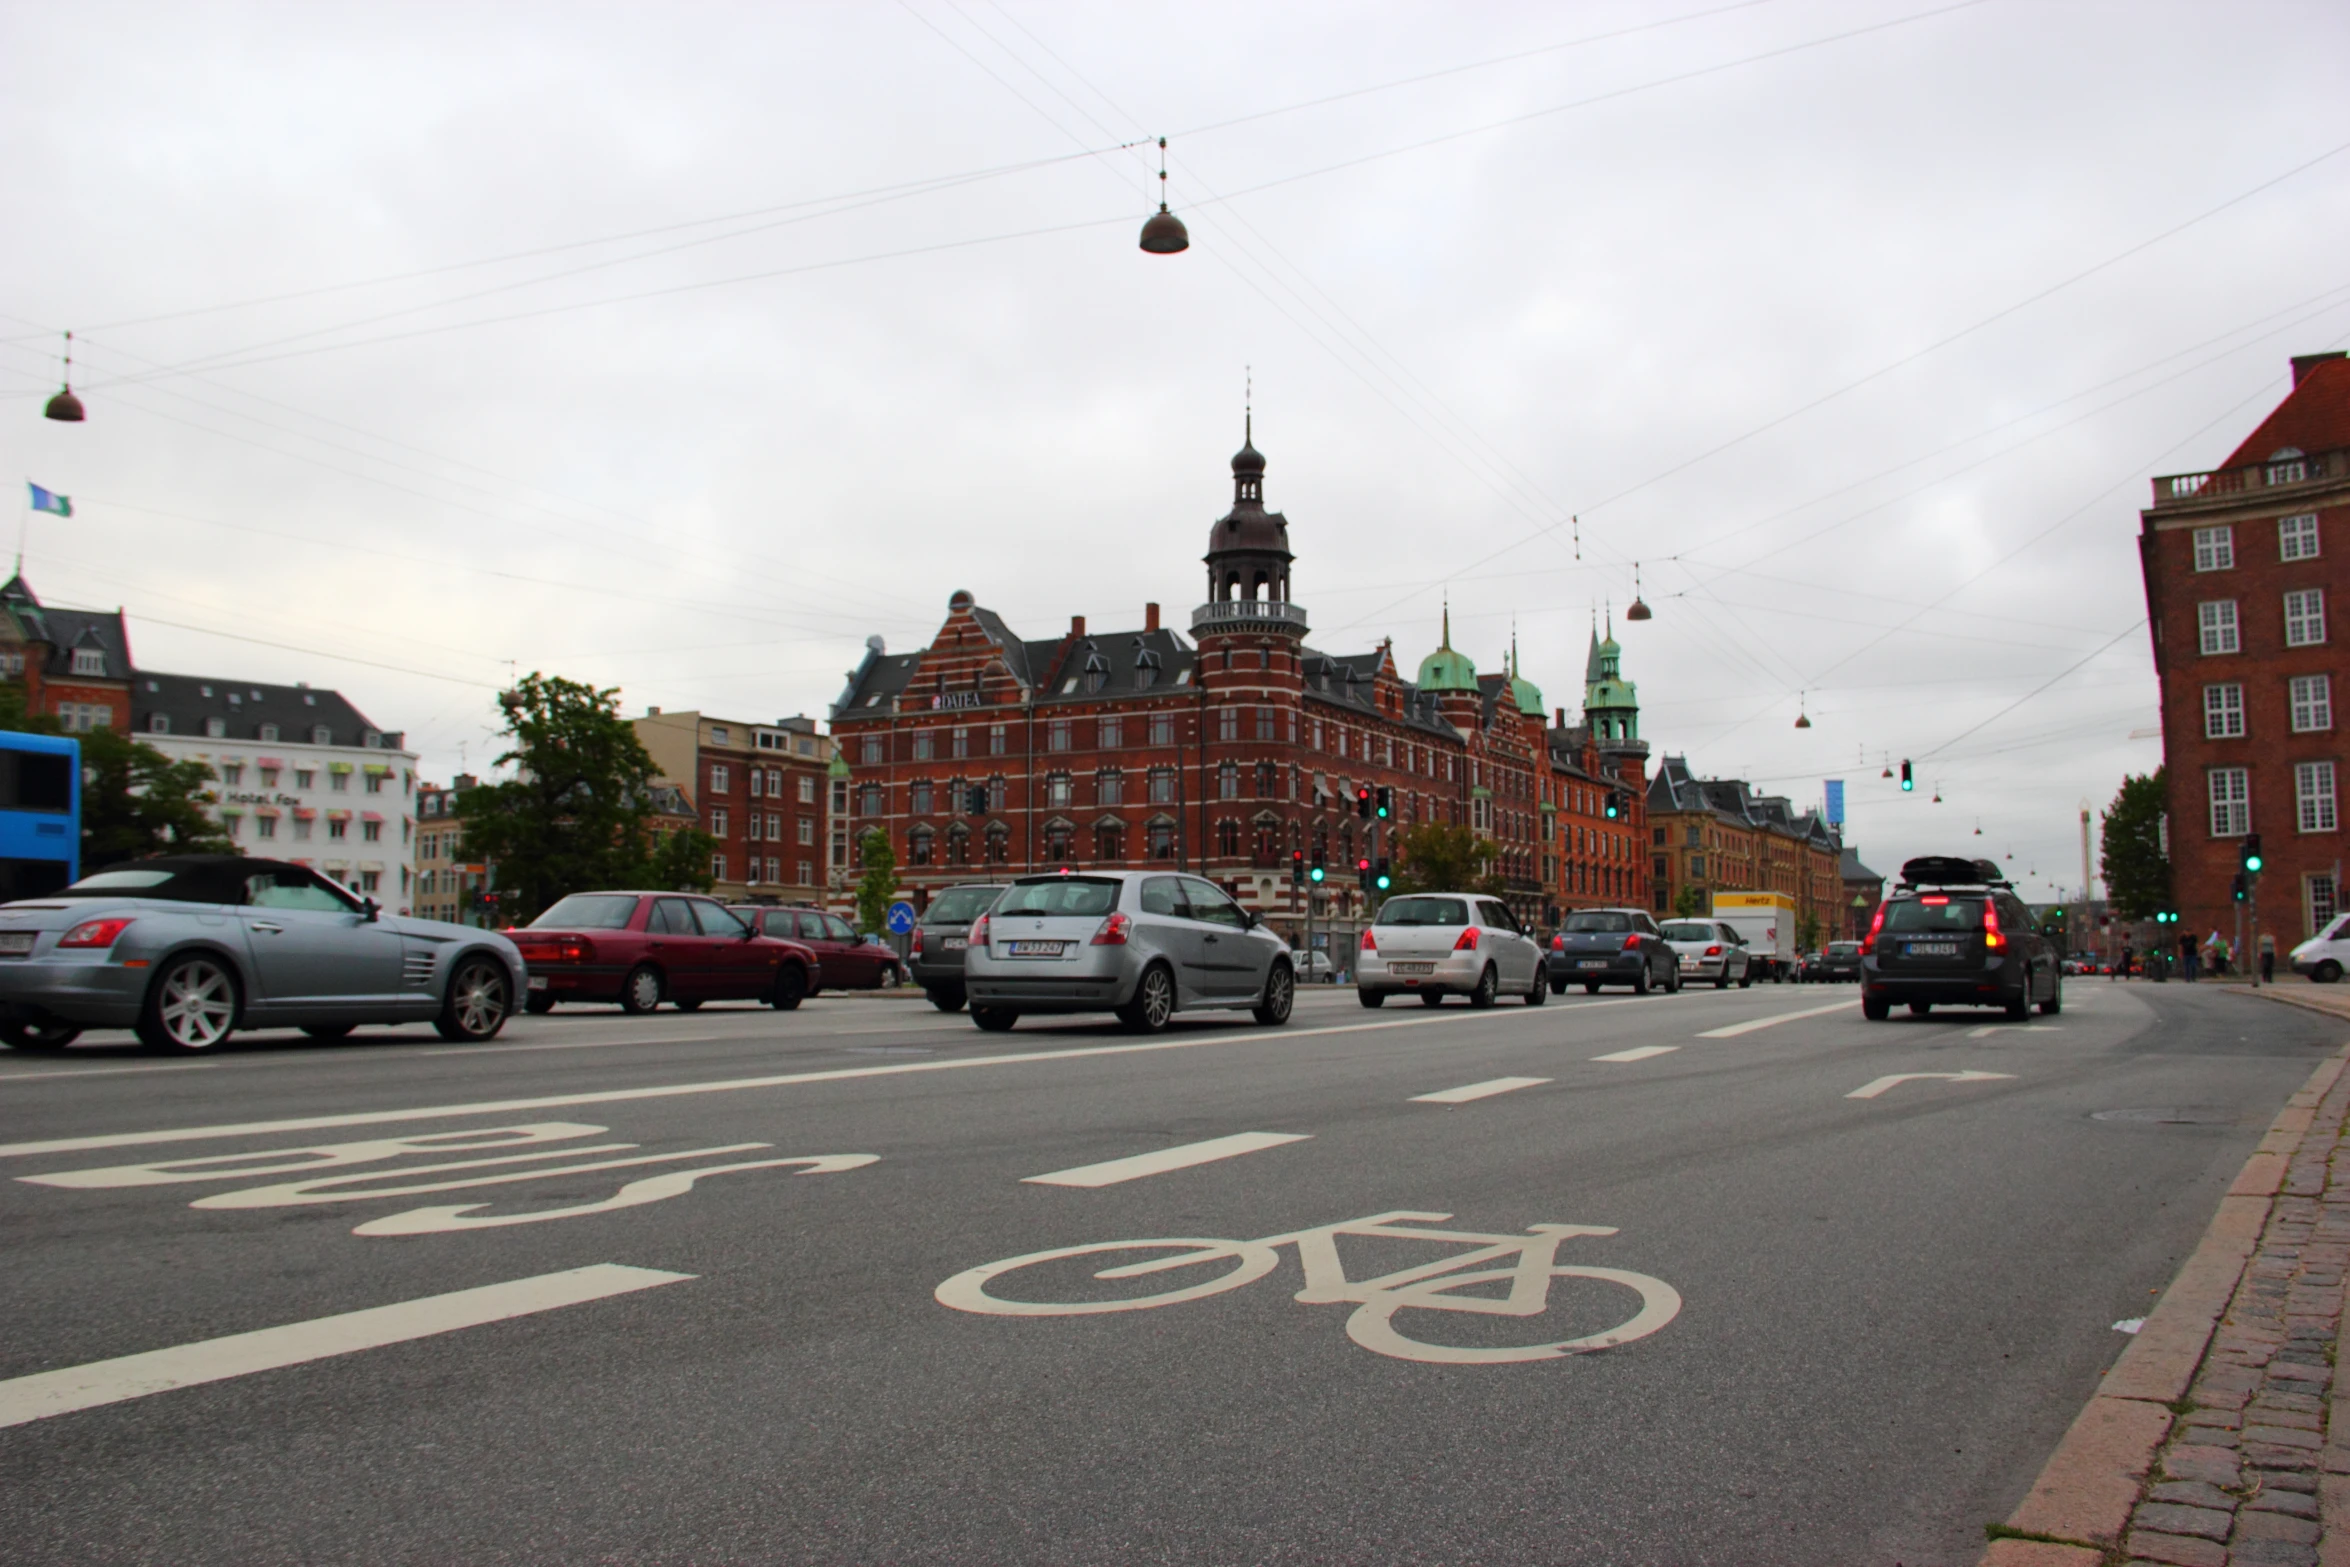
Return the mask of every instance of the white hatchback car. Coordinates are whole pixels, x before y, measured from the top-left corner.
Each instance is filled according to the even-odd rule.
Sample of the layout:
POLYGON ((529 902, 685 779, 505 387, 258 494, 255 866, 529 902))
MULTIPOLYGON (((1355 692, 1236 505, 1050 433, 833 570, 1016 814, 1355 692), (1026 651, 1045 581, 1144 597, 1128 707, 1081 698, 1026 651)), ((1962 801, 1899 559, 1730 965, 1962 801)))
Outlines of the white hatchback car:
POLYGON ((1361 934, 1354 979, 1362 1006, 1378 1008, 1390 995, 1417 993, 1424 1005, 1438 1005, 1447 994, 1466 994, 1472 1007, 1490 1007, 1500 994, 1518 995, 1529 1005, 1541 1005, 1549 995, 1542 950, 1501 900, 1473 894, 1409 894, 1389 898, 1361 934))
POLYGON ((2319 983, 2336 983, 2350 967, 2350 915, 2343 915, 2332 921, 2314 937, 2290 950, 2289 961, 2293 970, 2319 983))

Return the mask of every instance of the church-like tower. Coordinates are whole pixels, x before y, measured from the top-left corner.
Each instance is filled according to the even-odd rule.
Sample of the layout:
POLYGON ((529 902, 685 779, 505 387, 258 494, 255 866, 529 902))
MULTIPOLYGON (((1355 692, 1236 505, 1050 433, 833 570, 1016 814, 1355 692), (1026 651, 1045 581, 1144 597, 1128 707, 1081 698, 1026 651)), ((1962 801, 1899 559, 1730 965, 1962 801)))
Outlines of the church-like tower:
POLYGON ((1308 630, 1303 609, 1292 599, 1291 568, 1293 560, 1286 519, 1281 513, 1267 510, 1262 499, 1266 459, 1253 445, 1253 415, 1244 421, 1244 445, 1231 459, 1234 493, 1232 508, 1212 525, 1206 556, 1208 600, 1193 613, 1192 628, 1196 636, 1245 630, 1276 633, 1300 640, 1308 630))

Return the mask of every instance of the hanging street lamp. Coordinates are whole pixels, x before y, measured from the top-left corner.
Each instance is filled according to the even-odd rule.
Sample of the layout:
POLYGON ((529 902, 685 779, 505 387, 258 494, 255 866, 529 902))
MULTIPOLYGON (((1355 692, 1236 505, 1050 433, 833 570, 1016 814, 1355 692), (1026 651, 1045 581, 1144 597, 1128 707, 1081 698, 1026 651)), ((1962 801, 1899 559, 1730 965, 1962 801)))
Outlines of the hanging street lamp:
POLYGON ((1154 254, 1177 254, 1189 249, 1188 232, 1182 221, 1171 213, 1165 198, 1167 174, 1165 163, 1166 138, 1162 137, 1157 140, 1162 155, 1160 175, 1162 199, 1158 212, 1147 219, 1140 233, 1139 245, 1144 252, 1154 254))
POLYGON ((70 384, 72 334, 69 330, 65 335, 66 344, 63 381, 60 391, 49 399, 44 409, 44 418, 61 422, 83 422, 86 417, 82 402, 72 390, 70 384))

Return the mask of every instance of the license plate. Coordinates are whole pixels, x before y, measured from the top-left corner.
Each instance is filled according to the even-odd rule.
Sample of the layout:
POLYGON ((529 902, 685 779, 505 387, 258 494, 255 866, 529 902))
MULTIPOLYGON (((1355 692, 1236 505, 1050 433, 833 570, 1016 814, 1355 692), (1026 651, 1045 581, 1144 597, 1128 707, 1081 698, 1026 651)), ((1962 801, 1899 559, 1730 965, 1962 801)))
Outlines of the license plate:
POLYGON ((1060 957, 1069 943, 1058 941, 1028 940, 1024 941, 1010 941, 1004 944, 1007 955, 1013 957, 1060 957))
POLYGON ((1599 959, 1586 959, 1580 960, 1577 966, 1581 969, 1603 969, 1611 966, 1611 960, 1603 958, 1599 959))
POLYGON ((35 932, 7 932, 0 934, 0 954, 21 955, 29 953, 35 941, 35 932))
POLYGON ((1433 972, 1434 962, 1393 962, 1388 965, 1389 971, 1397 975, 1427 975, 1433 972))
POLYGON ((942 940, 942 950, 954 951, 965 950, 968 944, 966 938, 957 938, 949 937, 942 940))
POLYGON ((1954 942, 1911 942, 1904 945, 1904 956, 1957 956, 1959 946, 1954 942))
POLYGON ((1684 969, 1693 969, 1701 967, 1701 960, 1690 957, 1684 957, 1679 960, 1679 966, 1684 969))
POLYGON ((549 988, 549 980, 547 976, 541 975, 533 975, 526 978, 526 988, 531 991, 542 991, 549 988))

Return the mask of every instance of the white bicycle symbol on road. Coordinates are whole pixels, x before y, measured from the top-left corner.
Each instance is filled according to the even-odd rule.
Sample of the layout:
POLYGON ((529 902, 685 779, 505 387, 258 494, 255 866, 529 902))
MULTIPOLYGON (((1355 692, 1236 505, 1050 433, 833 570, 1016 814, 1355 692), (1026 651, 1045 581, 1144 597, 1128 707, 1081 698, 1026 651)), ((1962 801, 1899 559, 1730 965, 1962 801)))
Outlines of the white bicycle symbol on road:
POLYGON ((1451 1220, 1451 1214, 1399 1211, 1252 1240, 1177 1238, 1104 1242, 1036 1252, 972 1268, 945 1281, 934 1292, 940 1304, 966 1312, 1010 1316, 1067 1316, 1154 1309, 1237 1289, 1275 1271, 1283 1245, 1296 1245, 1306 1282, 1294 1298, 1303 1305, 1355 1303, 1346 1334, 1359 1346, 1397 1359, 1446 1364, 1499 1364, 1543 1360, 1610 1349, 1651 1335, 1674 1320, 1683 1305, 1677 1290, 1655 1277, 1619 1269, 1557 1263, 1556 1248, 1569 1238, 1615 1235, 1613 1226, 1536 1224, 1519 1236, 1422 1227, 1451 1220), (1640 1309, 1614 1328, 1564 1340, 1508 1347, 1437 1345, 1407 1337, 1394 1326, 1398 1311, 1420 1310, 1531 1318, 1548 1308, 1551 1281, 1562 1278, 1597 1280, 1635 1292, 1640 1309), (1107 1268, 1093 1274, 1094 1280, 1121 1280, 1227 1260, 1234 1266, 1215 1277, 1154 1295, 1104 1300, 1045 1302, 1010 1300, 989 1292, 990 1283, 1019 1269, 1101 1254, 1140 1250, 1179 1254, 1107 1268), (1349 1280, 1337 1250, 1340 1235, 1469 1245, 1475 1249, 1365 1280, 1349 1280), (1505 1294, 1465 1293, 1475 1286, 1507 1282, 1505 1294))

